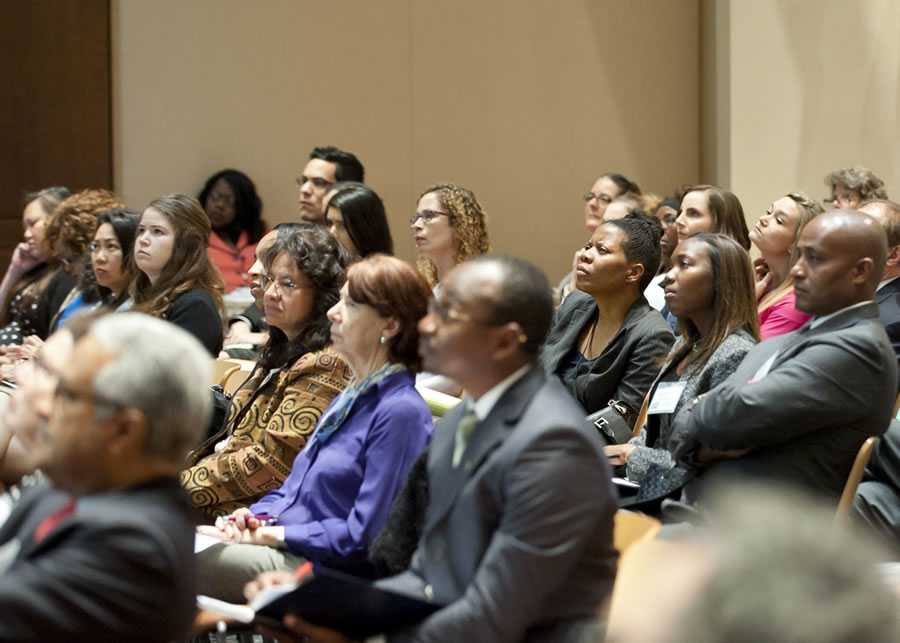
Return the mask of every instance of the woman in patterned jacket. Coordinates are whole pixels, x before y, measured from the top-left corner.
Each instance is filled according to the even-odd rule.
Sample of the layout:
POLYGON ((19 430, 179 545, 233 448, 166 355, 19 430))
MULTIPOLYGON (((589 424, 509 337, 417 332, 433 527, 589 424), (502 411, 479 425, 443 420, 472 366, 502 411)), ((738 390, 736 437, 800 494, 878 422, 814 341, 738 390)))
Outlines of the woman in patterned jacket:
POLYGON ((226 515, 255 501, 269 491, 278 488, 290 471, 293 461, 312 433, 323 411, 346 386, 350 377, 349 367, 331 348, 327 311, 339 300, 339 291, 344 281, 344 270, 338 245, 324 227, 302 223, 293 234, 279 237, 263 258, 267 273, 263 277, 265 317, 270 327, 269 339, 253 372, 244 386, 235 394, 224 428, 189 455, 188 468, 181 473, 182 484, 191 496, 193 504, 212 517, 226 515))

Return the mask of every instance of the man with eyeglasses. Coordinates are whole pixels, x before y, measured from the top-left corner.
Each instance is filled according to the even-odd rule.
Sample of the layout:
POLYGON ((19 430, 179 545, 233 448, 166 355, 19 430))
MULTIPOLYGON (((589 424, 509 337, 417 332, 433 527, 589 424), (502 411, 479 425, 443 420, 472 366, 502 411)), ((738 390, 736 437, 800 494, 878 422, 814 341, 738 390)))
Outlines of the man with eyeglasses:
POLYGON ((325 213, 323 209, 323 200, 330 188, 337 182, 352 181, 363 183, 364 179, 364 166, 354 154, 332 146, 314 147, 302 174, 297 178, 299 215, 305 222, 325 224, 325 213))
MULTIPOLYGON (((585 426, 583 410, 555 378, 547 378, 536 359, 552 320, 552 292, 544 274, 522 259, 483 256, 458 265, 444 278, 443 288, 419 326, 424 367, 457 380, 468 393, 461 403, 444 417, 435 430, 427 465, 430 495, 422 534, 409 570, 377 583, 384 587, 430 600, 444 607, 415 627, 387 635, 387 641, 530 643, 601 640, 596 614, 610 594, 618 557, 611 538, 616 499, 598 436, 585 426)), ((288 627, 314 642, 346 641, 340 634, 287 618, 288 627)))
POLYGON ((42 359, 42 368, 54 381, 54 392, 46 423, 34 423, 35 432, 22 435, 51 484, 41 484, 25 491, 0 530, 0 641, 34 642, 59 641, 135 641, 160 643, 187 637, 194 614, 193 519, 190 502, 178 484, 177 475, 188 449, 197 443, 208 421, 211 405, 206 384, 211 379, 211 364, 205 349, 191 335, 167 322, 135 313, 121 313, 96 320, 72 346, 70 357, 61 363, 42 359))

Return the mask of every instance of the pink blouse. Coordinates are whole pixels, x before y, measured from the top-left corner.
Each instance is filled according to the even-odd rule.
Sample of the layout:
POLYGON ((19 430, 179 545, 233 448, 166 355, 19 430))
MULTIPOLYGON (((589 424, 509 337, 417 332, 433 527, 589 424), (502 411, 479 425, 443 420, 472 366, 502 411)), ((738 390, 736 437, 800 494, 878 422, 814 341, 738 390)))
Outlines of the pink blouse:
POLYGON ((791 332, 802 327, 812 316, 795 309, 795 293, 792 289, 783 296, 764 309, 759 314, 761 340, 791 332))

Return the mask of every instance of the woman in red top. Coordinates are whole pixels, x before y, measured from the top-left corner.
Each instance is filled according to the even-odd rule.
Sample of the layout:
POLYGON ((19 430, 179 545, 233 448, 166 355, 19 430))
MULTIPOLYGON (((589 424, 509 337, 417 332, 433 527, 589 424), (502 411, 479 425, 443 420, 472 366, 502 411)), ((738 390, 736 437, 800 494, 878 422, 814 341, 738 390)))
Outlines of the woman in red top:
POLYGON ((198 197, 208 216, 213 230, 209 240, 208 256, 221 273, 225 286, 226 293, 248 284, 247 272, 255 261, 255 245, 265 233, 265 224, 261 217, 262 202, 251 179, 241 171, 226 168, 210 177, 198 197))
POLYGON ((764 339, 794 331, 806 323, 810 316, 796 309, 791 268, 799 257, 796 244, 803 229, 809 221, 823 211, 822 206, 802 193, 792 192, 776 200, 760 218, 749 234, 750 239, 760 252, 760 257, 755 262, 757 280, 756 287, 761 338, 764 339))

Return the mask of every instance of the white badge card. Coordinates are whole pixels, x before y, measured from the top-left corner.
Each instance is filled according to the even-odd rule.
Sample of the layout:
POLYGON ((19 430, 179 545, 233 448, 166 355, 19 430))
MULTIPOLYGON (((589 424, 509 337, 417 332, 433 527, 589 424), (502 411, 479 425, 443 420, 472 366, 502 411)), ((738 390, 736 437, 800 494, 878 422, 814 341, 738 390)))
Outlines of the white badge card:
POLYGON ((657 386, 651 399, 648 409, 648 414, 670 414, 674 411, 687 383, 681 382, 661 382, 657 386))

